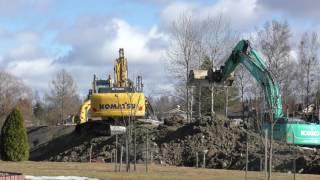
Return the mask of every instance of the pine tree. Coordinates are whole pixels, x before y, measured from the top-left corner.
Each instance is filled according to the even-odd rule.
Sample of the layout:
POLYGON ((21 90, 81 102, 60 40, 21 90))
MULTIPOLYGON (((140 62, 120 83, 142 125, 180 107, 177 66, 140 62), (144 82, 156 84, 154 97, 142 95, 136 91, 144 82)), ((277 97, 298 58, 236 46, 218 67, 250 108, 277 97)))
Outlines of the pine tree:
POLYGON ((1 141, 1 146, 0 144, 1 152, 1 156, 3 160, 10 161, 21 161, 28 160, 29 156, 29 147, 28 143, 26 130, 24 126, 24 121, 22 116, 19 110, 15 108, 12 111, 7 117, 5 122, 2 128, 1 141))

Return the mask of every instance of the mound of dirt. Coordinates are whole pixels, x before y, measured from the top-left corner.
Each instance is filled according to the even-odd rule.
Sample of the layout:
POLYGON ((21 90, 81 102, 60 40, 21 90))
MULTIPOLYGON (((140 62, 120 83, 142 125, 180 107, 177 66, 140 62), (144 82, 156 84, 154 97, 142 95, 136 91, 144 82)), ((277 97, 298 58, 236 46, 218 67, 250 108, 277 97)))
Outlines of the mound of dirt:
POLYGON ((95 155, 100 156, 99 152, 109 152, 100 144, 112 144, 113 139, 109 137, 101 137, 97 136, 94 132, 88 131, 78 132, 76 126, 46 126, 36 127, 28 129, 28 137, 30 149, 30 160, 40 161, 44 160, 59 161, 73 161, 77 162, 89 160, 89 150, 91 146, 98 146, 94 149, 91 150, 94 151, 95 155))
MULTIPOLYGON (((264 150, 263 137, 255 132, 251 129, 246 130, 246 126, 235 126, 233 121, 218 115, 215 120, 211 120, 211 118, 205 117, 194 122, 180 126, 174 131, 169 131, 170 127, 167 123, 158 128, 159 134, 156 140, 159 147, 159 154, 160 161, 171 165, 190 166, 196 166, 198 161, 198 166, 202 166, 204 153, 206 167, 211 168, 238 169, 245 169, 246 139, 246 134, 248 131, 248 147, 249 151, 248 164, 249 170, 262 170, 264 162, 264 150)), ((296 159, 296 170, 303 173, 309 173, 318 174, 317 168, 320 168, 320 150, 315 148, 311 149, 292 146, 278 142, 273 142, 273 169, 277 171, 288 172, 293 170, 293 160, 296 159)))
MULTIPOLYGON (((243 153, 245 137, 242 128, 230 126, 231 121, 221 116, 214 121, 209 118, 203 118, 195 122, 183 125, 174 131, 167 131, 166 135, 158 138, 157 142, 159 146, 161 156, 161 160, 171 165, 196 166, 197 158, 198 155, 198 165, 202 161, 204 152, 206 155, 206 166, 212 168, 220 168, 239 169, 238 164, 239 160, 242 159, 241 154, 243 153)), ((171 127, 159 127, 160 132, 171 127)))
MULTIPOLYGON (((245 167, 246 137, 247 129, 222 116, 217 115, 215 119, 204 117, 191 123, 186 123, 184 117, 176 116, 166 119, 164 123, 156 128, 151 126, 139 125, 132 131, 130 153, 130 159, 133 160, 134 148, 133 144, 134 140, 134 134, 136 134, 136 142, 137 158, 138 162, 145 161, 146 153, 146 143, 148 137, 149 150, 151 159, 156 163, 183 166, 202 166, 205 153, 205 164, 207 168, 244 169, 245 167)), ((40 127, 29 130, 29 142, 31 147, 31 160, 70 161, 80 162, 89 161, 90 152, 92 152, 92 160, 111 162, 112 153, 115 149, 115 136, 111 137, 97 136, 88 132, 77 132, 75 127, 65 127, 40 127)), ((285 172, 292 171, 293 163, 293 159, 296 159, 296 166, 297 171, 305 173, 317 173, 320 166, 320 151, 316 149, 304 149, 287 145, 274 143, 273 168, 277 171, 281 171, 285 172)), ((258 134, 250 129, 248 142, 249 154, 249 170, 263 170, 264 150, 263 138, 258 134)), ((118 154, 119 158, 121 146, 125 146, 125 135, 119 135, 118 154)), ((122 156, 125 157, 125 150, 122 156)))

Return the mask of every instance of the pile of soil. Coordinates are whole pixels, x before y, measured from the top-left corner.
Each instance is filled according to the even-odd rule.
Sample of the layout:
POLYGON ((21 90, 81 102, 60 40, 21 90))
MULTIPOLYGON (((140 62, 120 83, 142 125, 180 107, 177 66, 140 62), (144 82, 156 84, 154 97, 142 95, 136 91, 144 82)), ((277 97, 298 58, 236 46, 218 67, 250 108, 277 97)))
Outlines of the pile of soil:
MULTIPOLYGON (((159 132, 157 142, 159 145, 160 161, 170 165, 189 166, 196 166, 198 157, 198 166, 202 166, 204 153, 206 157, 205 163, 208 168, 238 169, 240 170, 245 169, 246 161, 246 149, 247 131, 248 133, 248 166, 249 170, 264 170, 264 144, 262 135, 255 132, 252 128, 248 128, 244 125, 235 125, 234 121, 228 119, 221 115, 217 115, 214 121, 208 117, 204 117, 188 124, 181 125, 176 123, 174 128, 169 124, 166 123, 158 128, 159 132), (176 129, 171 132, 170 129, 176 129)), ((275 171, 288 172, 293 171, 293 161, 296 160, 296 171, 306 173, 319 174, 318 170, 320 166, 320 150, 315 148, 305 148, 287 145, 280 142, 273 142, 273 168, 275 171)), ((177 121, 177 116, 171 120, 177 121)))
MULTIPOLYGON (((132 131, 130 158, 133 161, 133 150, 134 134, 136 134, 137 160, 141 162, 145 161, 146 153, 146 142, 148 141, 150 156, 154 163, 183 166, 202 166, 204 153, 205 155, 205 164, 207 168, 241 169, 245 169, 246 135, 247 131, 245 126, 235 125, 233 121, 228 119, 221 115, 217 115, 214 120, 208 117, 197 119, 193 122, 187 124, 183 117, 175 116, 166 119, 163 124, 157 127, 142 125, 136 126, 135 131, 132 131)), ((31 143, 31 160, 69 161, 82 162, 89 161, 90 150, 92 153, 92 159, 99 161, 111 162, 112 153, 115 149, 115 136, 109 137, 97 136, 89 132, 81 133, 77 132, 75 127, 56 127, 57 129, 50 127, 43 127, 29 132, 29 143, 31 143), (39 136, 40 132, 43 140, 38 140, 38 144, 34 146, 35 138, 39 136)), ((317 171, 320 167, 320 151, 316 149, 306 150, 296 147, 274 143, 274 147, 273 166, 274 170, 285 172, 292 171, 293 163, 293 159, 296 159, 296 167, 297 171, 305 173, 320 173, 317 171)), ((251 130, 249 132, 249 170, 263 170, 264 144, 260 135, 251 130)), ((119 135, 118 154, 118 158, 120 155, 120 147, 125 145, 125 135, 119 135)))
POLYGON ((95 133, 91 131, 82 131, 81 133, 78 131, 76 126, 44 126, 33 128, 28 129, 28 137, 30 149, 30 160, 41 161, 64 161, 81 162, 85 162, 89 161, 89 151, 91 147, 92 153, 92 159, 99 159, 100 156, 104 158, 110 158, 110 150, 112 147, 111 145, 114 141, 114 137, 99 136, 95 133))
POLYGON ((203 153, 206 157, 206 167, 213 168, 241 169, 239 162, 244 158, 242 156, 245 143, 245 134, 242 127, 232 126, 232 122, 222 116, 218 116, 214 121, 207 117, 205 117, 189 124, 182 125, 174 131, 167 130, 171 128, 167 123, 158 128, 161 134, 165 134, 158 137, 157 142, 159 145, 161 161, 170 165, 191 166, 196 166, 198 158, 198 165, 203 164, 203 153))

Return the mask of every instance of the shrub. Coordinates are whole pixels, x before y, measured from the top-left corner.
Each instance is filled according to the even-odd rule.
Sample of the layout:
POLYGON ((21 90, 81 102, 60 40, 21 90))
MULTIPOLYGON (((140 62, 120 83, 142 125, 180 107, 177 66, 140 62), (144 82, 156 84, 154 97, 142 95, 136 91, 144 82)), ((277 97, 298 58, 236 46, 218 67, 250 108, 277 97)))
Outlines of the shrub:
POLYGON ((15 108, 12 111, 7 117, 2 128, 1 139, 1 143, 0 147, 1 151, 1 157, 3 160, 10 161, 21 161, 28 160, 29 156, 29 147, 28 143, 26 130, 24 126, 24 121, 22 116, 19 110, 15 108))

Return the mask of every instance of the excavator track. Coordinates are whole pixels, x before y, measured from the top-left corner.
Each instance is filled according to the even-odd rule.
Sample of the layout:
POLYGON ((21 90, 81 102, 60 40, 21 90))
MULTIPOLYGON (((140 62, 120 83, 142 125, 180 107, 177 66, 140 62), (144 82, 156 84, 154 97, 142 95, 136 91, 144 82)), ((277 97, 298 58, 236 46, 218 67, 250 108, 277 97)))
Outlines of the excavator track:
POLYGON ((76 132, 80 134, 84 133, 89 134, 94 134, 98 136, 111 136, 111 125, 107 123, 104 121, 88 121, 88 122, 80 124, 77 124, 76 128, 76 132))

